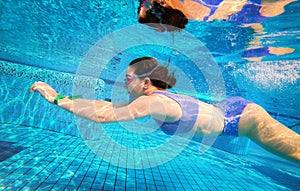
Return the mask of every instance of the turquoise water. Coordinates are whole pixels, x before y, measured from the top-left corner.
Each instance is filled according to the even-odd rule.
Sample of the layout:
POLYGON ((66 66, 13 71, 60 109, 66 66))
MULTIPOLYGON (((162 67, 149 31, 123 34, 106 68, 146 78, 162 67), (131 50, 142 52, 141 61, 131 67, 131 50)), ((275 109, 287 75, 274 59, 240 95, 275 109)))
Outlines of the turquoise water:
POLYGON ((127 1, 95 1, 89 2, 45 1, 41 2, 5 1, 0 4, 1 17, 0 58, 0 97, 1 101, 0 134, 0 190, 77 190, 254 190, 298 190, 300 179, 299 166, 279 158, 265 151, 246 139, 226 137, 218 138, 213 147, 201 140, 174 139, 163 134, 148 118, 131 122, 105 124, 96 124, 78 118, 46 102, 37 94, 28 93, 29 86, 35 81, 44 81, 52 85, 61 94, 83 94, 85 98, 118 101, 128 100, 126 96, 122 96, 125 92, 121 87, 125 69, 129 61, 138 56, 151 55, 167 63, 169 59, 179 81, 174 90, 186 93, 208 102, 214 102, 225 96, 240 95, 261 104, 276 119, 298 132, 300 119, 299 60, 300 54, 299 36, 300 26, 298 21, 300 4, 296 2, 289 4, 282 15, 265 20, 263 24, 265 33, 256 35, 252 29, 238 26, 222 21, 208 23, 190 22, 185 33, 167 34, 159 34, 144 27, 136 29, 136 9, 139 2, 127 1), (284 47, 295 48, 293 53, 277 56, 272 55, 264 57, 261 61, 246 61, 241 55, 255 37, 260 37, 262 46, 284 47), (100 62, 108 58, 109 49, 113 50, 112 59, 105 63, 100 62), (101 45, 101 40, 108 36, 113 40, 101 45), (199 59, 202 64, 196 64, 190 59, 199 59), (195 44, 189 40, 195 38, 200 42, 195 44), (118 44, 130 45, 136 43, 127 48, 118 44), (211 81, 215 82, 218 86, 212 86, 211 81))

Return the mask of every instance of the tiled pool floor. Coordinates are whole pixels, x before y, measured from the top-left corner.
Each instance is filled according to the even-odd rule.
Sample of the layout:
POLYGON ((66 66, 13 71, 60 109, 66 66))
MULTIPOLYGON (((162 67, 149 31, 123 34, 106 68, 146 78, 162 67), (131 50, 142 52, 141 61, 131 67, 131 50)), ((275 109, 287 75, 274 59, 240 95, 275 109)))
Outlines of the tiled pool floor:
POLYGON ((300 188, 300 166, 280 159, 256 147, 251 147, 257 152, 244 156, 231 154, 212 148, 204 155, 197 154, 196 149, 190 146, 178 156, 169 162, 156 167, 144 169, 128 169, 111 165, 110 163, 106 162, 96 155, 86 146, 84 141, 80 138, 42 129, 6 124, 0 124, 0 153, 3 160, 0 163, 0 190, 296 190, 300 188))

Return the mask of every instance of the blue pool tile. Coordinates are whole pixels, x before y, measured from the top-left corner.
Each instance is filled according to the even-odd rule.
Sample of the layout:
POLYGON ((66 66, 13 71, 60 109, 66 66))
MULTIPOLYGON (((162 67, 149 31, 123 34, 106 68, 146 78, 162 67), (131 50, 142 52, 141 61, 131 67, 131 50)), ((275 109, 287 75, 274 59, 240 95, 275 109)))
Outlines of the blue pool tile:
POLYGON ((49 183, 44 182, 42 183, 38 186, 39 191, 40 190, 51 190, 54 185, 55 184, 49 183))
POLYGON ((114 185, 112 184, 105 184, 103 190, 114 190, 114 185))
MULTIPOLYGON (((12 133, 8 137, 13 134, 17 146, 21 146, 25 143, 28 148, 8 159, 0 163, 0 184, 7 183, 8 186, 23 187, 18 189, 27 188, 33 190, 45 188, 73 190, 79 189, 84 190, 101 190, 105 187, 109 189, 116 189, 129 188, 133 190, 207 190, 237 190, 258 189, 258 186, 254 186, 257 182, 257 177, 260 177, 261 185, 270 190, 283 190, 296 185, 295 178, 288 177, 290 181, 286 181, 284 186, 279 187, 285 183, 279 182, 284 174, 273 173, 277 176, 267 175, 266 165, 255 169, 247 168, 246 171, 252 171, 253 175, 244 172, 246 163, 228 165, 224 167, 224 163, 217 160, 208 160, 202 156, 198 157, 190 154, 179 156, 168 163, 162 166, 141 170, 136 170, 116 167, 102 160, 89 151, 82 140, 78 138, 58 133, 35 128, 21 127, 12 127, 12 133), (38 179, 28 182, 28 179, 33 176, 38 179), (278 182, 278 186, 274 185, 274 179, 278 182), (259 170, 262 174, 254 174, 259 170), (250 187, 244 186, 250 184, 250 187), (16 182, 19 178, 20 182, 16 182)), ((243 161, 252 161, 230 154, 223 154, 221 159, 230 164, 230 160, 243 161)), ((207 154, 208 157, 218 156, 218 151, 212 151, 213 155, 207 154)), ((0 133, 5 130, 0 128, 0 133)))
MULTIPOLYGON (((56 185, 55 183, 51 189, 51 191, 57 191, 66 190, 66 185, 62 184, 60 184, 56 183, 56 185)), ((74 188, 73 190, 75 190, 74 188)))
POLYGON ((153 184, 147 184, 149 183, 146 184, 147 190, 158 190, 156 186, 153 184))
MULTIPOLYGON (((117 191, 126 191, 126 187, 124 186, 118 186, 118 184, 115 188, 114 186, 114 190, 117 191)), ((144 188, 144 190, 145 190, 145 189, 144 188)))
POLYGON ((23 190, 37 190, 37 189, 40 184, 40 183, 41 182, 32 180, 28 182, 20 189, 23 190))
POLYGON ((95 189, 99 190, 103 190, 102 189, 104 185, 104 181, 103 180, 100 182, 93 182, 93 184, 91 186, 91 190, 97 190, 95 189))
POLYGON ((126 183, 126 181, 124 180, 116 180, 116 181, 115 185, 121 187, 125 187, 126 183))
POLYGON ((146 186, 147 187, 145 183, 138 183, 136 186, 138 190, 146 190, 146 186))
POLYGON ((1 162, 11 157, 12 157, 25 149, 27 148, 25 147, 17 146, 13 145, 15 144, 14 142, 0 141, 0 154, 1 152, 0 158, 0 162, 1 162))

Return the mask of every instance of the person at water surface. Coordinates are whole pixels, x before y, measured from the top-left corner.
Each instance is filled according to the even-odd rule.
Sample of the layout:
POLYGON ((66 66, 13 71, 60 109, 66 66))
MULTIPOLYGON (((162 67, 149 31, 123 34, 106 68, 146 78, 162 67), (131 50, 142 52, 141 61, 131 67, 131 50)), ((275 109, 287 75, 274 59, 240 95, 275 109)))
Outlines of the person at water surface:
POLYGON ((99 100, 75 99, 58 94, 51 86, 43 82, 35 82, 30 88, 31 92, 39 92, 48 102, 57 104, 60 107, 81 117, 100 123, 106 123, 132 120, 148 116, 151 116, 157 123, 162 131, 169 135, 190 136, 201 137, 205 135, 236 136, 247 137, 267 150, 283 158, 300 164, 300 135, 279 122, 273 118, 260 106, 250 101, 240 97, 230 97, 216 104, 208 104, 192 97, 179 94, 172 93, 166 90, 172 88, 176 83, 176 79, 174 73, 170 73, 167 67, 159 65, 156 59, 151 57, 142 57, 134 60, 130 63, 126 71, 124 86, 132 100, 128 103, 115 103, 99 100))
POLYGON ((243 58, 249 61, 259 61, 264 57, 270 55, 274 55, 278 56, 293 53, 295 49, 287 47, 263 46, 261 42, 262 35, 265 33, 263 25, 261 23, 268 18, 278 16, 284 12, 284 7, 297 0, 235 0, 237 1, 229 0, 202 0, 204 1, 195 0, 140 0, 140 5, 138 9, 138 22, 149 25, 160 32, 167 31, 171 32, 180 30, 185 28, 189 20, 195 20, 203 22, 208 22, 218 20, 223 20, 237 25, 243 27, 251 27, 254 31, 256 35, 254 35, 252 40, 247 48, 240 54, 243 58))
MULTIPOLYGON (((289 4, 297 0, 235 0, 237 1, 229 0, 202 0, 204 1, 195 0, 140 0, 140 5, 138 9, 138 21, 141 23, 153 23, 170 25, 178 28, 183 29, 189 20, 205 21, 207 22, 217 20, 223 20, 241 25, 250 25, 260 23, 267 18, 277 16, 284 12, 284 7, 289 4)), ((163 31, 166 28, 155 25, 163 31)), ((166 29, 171 31, 175 28, 166 29)))

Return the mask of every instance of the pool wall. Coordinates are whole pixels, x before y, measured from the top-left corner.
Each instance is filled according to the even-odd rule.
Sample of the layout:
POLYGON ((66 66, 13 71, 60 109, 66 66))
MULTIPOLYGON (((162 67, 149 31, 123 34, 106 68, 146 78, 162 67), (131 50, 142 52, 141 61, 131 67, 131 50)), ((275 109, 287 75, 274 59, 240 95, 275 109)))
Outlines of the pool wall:
MULTIPOLYGON (((0 61, 1 75, 1 99, 1 114, 0 123, 6 123, 40 128, 54 131, 76 136, 82 136, 87 139, 92 133, 90 128, 82 129, 79 132, 75 124, 74 115, 54 105, 50 104, 46 101, 37 93, 32 93, 28 92, 30 85, 36 81, 43 81, 52 85, 59 93, 66 95, 70 95, 75 78, 74 74, 53 71, 45 69, 16 64, 3 61, 0 61)), ((96 98, 100 99, 104 97, 105 84, 102 80, 84 76, 80 76, 80 80, 76 80, 77 86, 84 86, 81 88, 89 88, 92 83, 97 83, 98 88, 95 92, 96 98)))

